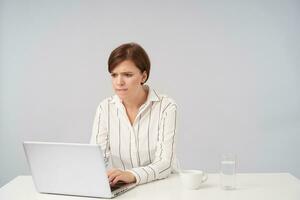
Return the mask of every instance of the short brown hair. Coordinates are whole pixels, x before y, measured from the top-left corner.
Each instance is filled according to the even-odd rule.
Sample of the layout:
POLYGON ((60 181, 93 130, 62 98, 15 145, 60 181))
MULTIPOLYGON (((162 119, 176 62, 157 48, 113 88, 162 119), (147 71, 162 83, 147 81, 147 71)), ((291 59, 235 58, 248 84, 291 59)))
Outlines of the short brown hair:
POLYGON ((116 66, 122 62, 126 60, 128 60, 132 61, 141 72, 142 74, 145 70, 146 71, 147 75, 147 80, 146 78, 145 82, 148 80, 150 72, 150 67, 151 65, 150 60, 146 52, 139 44, 135 43, 126 43, 121 45, 112 51, 109 57, 108 62, 108 69, 109 73, 112 73, 116 66))

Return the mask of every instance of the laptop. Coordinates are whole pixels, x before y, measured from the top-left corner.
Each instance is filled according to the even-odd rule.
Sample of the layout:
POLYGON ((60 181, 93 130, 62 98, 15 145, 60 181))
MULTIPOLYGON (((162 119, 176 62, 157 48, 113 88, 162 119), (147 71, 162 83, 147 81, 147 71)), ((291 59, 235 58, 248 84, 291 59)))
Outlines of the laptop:
POLYGON ((91 197, 112 198, 119 195, 132 188, 137 184, 117 184, 114 188, 110 187, 109 181, 106 173, 106 169, 100 145, 94 144, 61 143, 36 142, 26 141, 23 144, 26 156, 32 175, 34 184, 38 192, 42 193, 59 194, 81 196, 91 197))

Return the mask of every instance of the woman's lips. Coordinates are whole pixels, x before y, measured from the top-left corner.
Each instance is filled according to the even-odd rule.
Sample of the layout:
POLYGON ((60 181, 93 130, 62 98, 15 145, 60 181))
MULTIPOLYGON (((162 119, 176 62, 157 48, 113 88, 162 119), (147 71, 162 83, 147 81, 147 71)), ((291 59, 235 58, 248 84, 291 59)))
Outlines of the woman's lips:
POLYGON ((116 89, 116 91, 120 92, 124 92, 128 90, 126 89, 116 89))

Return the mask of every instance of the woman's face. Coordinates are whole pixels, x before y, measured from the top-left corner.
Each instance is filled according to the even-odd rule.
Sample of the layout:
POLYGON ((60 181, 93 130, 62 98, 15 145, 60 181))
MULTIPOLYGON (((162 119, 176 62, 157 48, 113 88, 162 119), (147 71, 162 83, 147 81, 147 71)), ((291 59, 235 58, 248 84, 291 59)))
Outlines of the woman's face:
POLYGON ((125 60, 115 67, 113 71, 111 73, 113 89, 114 89, 116 94, 118 95, 121 100, 130 100, 134 99, 139 95, 142 88, 141 82, 142 83, 145 81, 147 77, 147 73, 144 71, 142 74, 141 72, 132 61, 128 60, 125 60))

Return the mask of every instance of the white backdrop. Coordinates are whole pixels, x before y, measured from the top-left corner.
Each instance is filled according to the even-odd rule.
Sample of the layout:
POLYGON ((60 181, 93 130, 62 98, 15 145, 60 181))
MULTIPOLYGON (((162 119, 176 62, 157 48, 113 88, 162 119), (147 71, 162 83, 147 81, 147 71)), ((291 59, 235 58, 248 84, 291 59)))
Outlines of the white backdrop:
POLYGON ((107 69, 107 60, 110 52, 120 44, 133 41, 141 44, 147 50, 152 62, 149 84, 162 93, 166 93, 177 101, 180 115, 178 153, 182 168, 195 168, 217 173, 219 166, 219 155, 223 152, 235 152, 238 156, 238 172, 289 172, 300 178, 300 160, 299 155, 300 135, 300 44, 299 35, 300 5, 299 1, 215 1, 121 1, 71 0, 67 1, 35 0, 0 0, 0 150, 0 186, 18 175, 29 173, 21 143, 26 140, 85 143, 89 141, 95 110, 100 100, 112 94, 110 79, 107 69))

